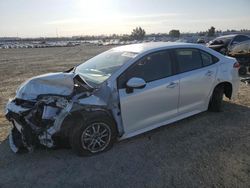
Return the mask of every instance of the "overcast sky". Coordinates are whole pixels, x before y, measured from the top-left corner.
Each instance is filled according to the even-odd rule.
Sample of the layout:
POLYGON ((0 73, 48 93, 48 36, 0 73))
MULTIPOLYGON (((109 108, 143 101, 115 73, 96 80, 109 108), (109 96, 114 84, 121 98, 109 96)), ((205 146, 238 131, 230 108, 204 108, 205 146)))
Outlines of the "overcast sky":
POLYGON ((129 34, 134 27, 139 26, 143 27, 147 33, 166 33, 173 29, 178 29, 182 32, 187 32, 206 31, 211 25, 220 30, 233 29, 250 29, 250 0, 0 0, 0 37, 12 36, 27 37, 39 37, 41 36, 52 37, 56 36, 56 32, 60 36, 110 34, 116 33, 121 34, 129 34))

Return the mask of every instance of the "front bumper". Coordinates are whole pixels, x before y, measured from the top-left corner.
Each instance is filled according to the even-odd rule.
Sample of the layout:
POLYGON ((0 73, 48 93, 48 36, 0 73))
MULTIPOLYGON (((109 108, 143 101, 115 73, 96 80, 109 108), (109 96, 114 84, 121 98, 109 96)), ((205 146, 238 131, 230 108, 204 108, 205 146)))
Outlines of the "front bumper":
MULTIPOLYGON (((6 106, 5 117, 12 123, 13 127, 10 133, 9 138, 9 144, 12 151, 16 153, 24 149, 29 151, 33 151, 35 147, 40 146, 38 145, 43 145, 49 148, 52 148, 56 145, 52 137, 56 133, 61 130, 59 125, 58 129, 54 129, 54 125, 56 121, 56 118, 60 117, 61 112, 64 111, 63 109, 55 106, 51 106, 47 104, 39 102, 35 103, 33 107, 29 106, 28 107, 21 105, 14 99, 9 101, 6 106)), ((64 112, 66 117, 67 114, 64 112)))
POLYGON ((12 124, 12 129, 9 136, 9 143, 10 147, 13 152, 17 153, 24 150, 33 151, 33 150, 35 146, 38 142, 37 136, 34 133, 32 129, 27 123, 24 118, 31 110, 31 109, 20 107, 22 106, 16 105, 14 101, 9 101, 6 107, 5 115, 8 121, 9 120, 12 124))

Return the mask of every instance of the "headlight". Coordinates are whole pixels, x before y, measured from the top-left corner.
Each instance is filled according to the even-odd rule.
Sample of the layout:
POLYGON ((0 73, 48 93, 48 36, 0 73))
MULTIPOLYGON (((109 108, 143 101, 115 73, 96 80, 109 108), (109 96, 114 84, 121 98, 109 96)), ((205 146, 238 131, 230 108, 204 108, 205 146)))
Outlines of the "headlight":
POLYGON ((45 102, 43 103, 50 105, 48 104, 52 104, 60 108, 64 108, 68 105, 69 101, 65 98, 60 96, 46 96, 42 97, 40 101, 45 102))

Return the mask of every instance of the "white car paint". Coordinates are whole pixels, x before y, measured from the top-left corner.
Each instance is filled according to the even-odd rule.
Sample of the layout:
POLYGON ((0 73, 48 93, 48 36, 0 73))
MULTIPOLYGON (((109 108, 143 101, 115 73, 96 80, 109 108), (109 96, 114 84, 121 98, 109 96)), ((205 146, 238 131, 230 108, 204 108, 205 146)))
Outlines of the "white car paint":
MULTIPOLYGON (((49 138, 51 148, 54 146, 53 142, 52 135, 60 131, 63 122, 66 117, 73 112, 80 112, 88 108, 92 111, 101 109, 111 112, 117 125, 119 139, 125 139, 153 129, 179 120, 207 110, 211 96, 215 87, 222 82, 226 82, 232 84, 232 98, 237 94, 239 83, 238 69, 233 67, 236 62, 234 58, 225 57, 219 53, 204 46, 195 44, 175 43, 156 42, 154 43, 145 43, 122 46, 112 49, 113 51, 132 52, 137 54, 118 69, 106 80, 91 92, 87 90, 82 93, 73 96, 65 103, 64 96, 69 96, 74 90, 74 79, 77 74, 75 72, 65 73, 53 73, 34 77, 23 83, 17 91, 16 98, 31 101, 37 102, 37 97, 42 94, 47 95, 52 95, 51 100, 60 101, 58 107, 61 113, 54 113, 48 117, 47 113, 45 118, 50 117, 55 120, 52 126, 39 135, 40 143, 46 145, 49 138), (134 89, 132 93, 127 93, 125 88, 117 88, 117 81, 120 75, 140 59, 145 56, 152 53, 164 50, 182 49, 184 48, 192 48, 204 51, 218 58, 218 62, 208 66, 182 73, 177 73, 171 76, 156 80, 146 83, 145 87, 134 89), (56 95, 60 95, 62 100, 57 99, 56 95), (80 97, 83 93, 85 97, 80 97)), ((19 106, 12 100, 7 104, 6 113, 11 112, 20 113, 28 109, 19 106)), ((145 82, 139 78, 134 86, 145 82)))
MULTIPOLYGON (((144 56, 150 53, 162 50, 184 48, 193 48, 202 50, 218 58, 218 62, 209 66, 179 74, 162 79, 147 83, 146 87, 142 89, 135 89, 132 94, 127 94, 125 89, 120 89, 119 93, 122 121, 124 129, 124 135, 120 138, 123 139, 128 138, 167 124, 174 122, 193 115, 207 110, 212 93, 216 85, 222 82, 228 82, 232 84, 233 89, 232 98, 236 95, 239 85, 238 69, 232 67, 236 63, 235 59, 226 57, 213 50, 212 50, 201 45, 193 44, 167 43, 148 43, 146 44, 139 44, 122 47, 118 47, 117 49, 126 51, 127 50, 139 53, 136 59, 128 64, 124 65, 125 68, 121 70, 120 74, 139 59, 144 56), (174 87, 170 88, 166 87, 171 83, 174 83, 174 87)), ((115 75, 115 80, 119 75, 115 75)), ((110 78, 109 80, 115 81, 110 78)))

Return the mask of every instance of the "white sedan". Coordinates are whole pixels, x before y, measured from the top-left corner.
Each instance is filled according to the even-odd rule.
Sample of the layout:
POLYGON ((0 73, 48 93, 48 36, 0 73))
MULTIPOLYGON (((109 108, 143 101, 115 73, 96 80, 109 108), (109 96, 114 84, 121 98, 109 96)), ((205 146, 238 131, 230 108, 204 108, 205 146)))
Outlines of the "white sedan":
POLYGON ((15 152, 26 150, 31 151, 40 144, 52 148, 67 142, 78 155, 87 155, 97 153, 109 149, 116 140, 131 137, 207 110, 216 111, 221 111, 223 95, 230 99, 237 93, 239 82, 238 70, 239 64, 235 59, 224 56, 202 45, 178 43, 166 43, 155 43, 136 44, 118 47, 105 52, 65 72, 52 73, 35 77, 28 80, 19 87, 15 98, 8 103, 6 109, 6 116, 13 124, 13 128, 9 138, 11 149, 15 152))

